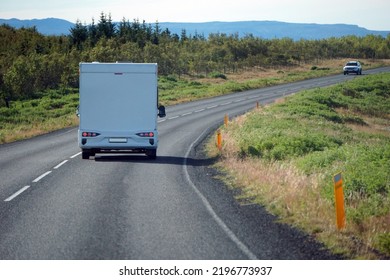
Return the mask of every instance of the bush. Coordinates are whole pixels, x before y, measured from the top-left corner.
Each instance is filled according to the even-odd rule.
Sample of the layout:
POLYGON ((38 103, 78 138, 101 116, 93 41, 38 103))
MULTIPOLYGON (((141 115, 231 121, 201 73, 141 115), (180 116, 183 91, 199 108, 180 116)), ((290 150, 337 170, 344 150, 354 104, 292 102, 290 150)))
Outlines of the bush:
POLYGON ((209 77, 214 78, 220 78, 226 80, 227 80, 227 76, 219 72, 213 72, 209 74, 209 77))
POLYGON ((386 233, 385 233, 378 235, 377 240, 377 245, 380 251, 385 254, 390 255, 390 233, 388 232, 386 233))

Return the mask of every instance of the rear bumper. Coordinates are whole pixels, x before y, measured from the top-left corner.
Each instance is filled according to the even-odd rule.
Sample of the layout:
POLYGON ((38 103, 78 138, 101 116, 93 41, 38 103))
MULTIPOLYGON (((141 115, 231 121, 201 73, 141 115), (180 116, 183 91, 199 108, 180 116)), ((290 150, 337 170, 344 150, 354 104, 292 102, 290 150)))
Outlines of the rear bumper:
POLYGON ((344 68, 344 74, 349 73, 357 73, 355 74, 361 73, 361 69, 351 68, 350 69, 346 68, 345 70, 344 68))
POLYGON ((158 135, 156 130, 153 137, 141 137, 133 133, 99 133, 99 135, 95 137, 83 137, 79 129, 78 138, 78 143, 79 147, 83 150, 92 150, 96 152, 105 151, 109 151, 116 152, 114 151, 129 152, 143 152, 147 150, 153 150, 157 149, 158 145, 158 135))

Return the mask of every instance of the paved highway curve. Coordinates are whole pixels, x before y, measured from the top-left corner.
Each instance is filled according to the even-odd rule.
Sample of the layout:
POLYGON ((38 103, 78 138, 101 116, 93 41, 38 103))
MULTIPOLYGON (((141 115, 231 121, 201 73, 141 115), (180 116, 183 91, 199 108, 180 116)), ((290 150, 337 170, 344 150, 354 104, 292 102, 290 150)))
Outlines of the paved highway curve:
MULTIPOLYGON (((110 155, 98 154, 94 160, 82 160, 77 143, 77 128, 66 129, 30 139, 0 146, 0 259, 167 259, 194 259, 198 260, 217 259, 332 259, 336 258, 307 236, 296 230, 279 223, 260 206, 252 205, 240 206, 234 199, 231 192, 219 181, 213 178, 216 172, 211 168, 212 160, 202 154, 202 141, 221 123, 226 112, 231 117, 253 109, 257 101, 263 104, 273 102, 276 98, 310 88, 326 86, 360 77, 353 75, 337 75, 227 95, 220 97, 173 106, 167 108, 167 118, 158 120, 160 140, 157 160, 153 161, 139 155, 110 155)), ((378 72, 390 71, 390 67, 364 71, 365 75, 378 72)))

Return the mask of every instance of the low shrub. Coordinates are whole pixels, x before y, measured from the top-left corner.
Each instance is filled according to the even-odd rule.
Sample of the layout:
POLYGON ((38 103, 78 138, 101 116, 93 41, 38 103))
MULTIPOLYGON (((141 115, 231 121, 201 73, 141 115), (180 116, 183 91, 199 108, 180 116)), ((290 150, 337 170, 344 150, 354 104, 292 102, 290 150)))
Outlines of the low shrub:
POLYGON ((226 80, 227 80, 227 76, 225 74, 218 72, 211 72, 209 75, 209 77, 214 78, 220 78, 226 80))

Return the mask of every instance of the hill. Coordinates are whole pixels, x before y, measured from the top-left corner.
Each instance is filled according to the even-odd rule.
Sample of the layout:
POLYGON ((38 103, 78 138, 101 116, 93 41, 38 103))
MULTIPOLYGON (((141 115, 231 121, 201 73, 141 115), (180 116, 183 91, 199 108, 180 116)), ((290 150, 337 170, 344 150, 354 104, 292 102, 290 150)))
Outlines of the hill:
POLYGON ((35 26, 39 32, 45 35, 68 35, 70 28, 74 26, 74 23, 61 19, 53 18, 39 19, 25 20, 21 20, 14 18, 10 19, 0 19, 0 25, 5 24, 9 25, 16 28, 27 27, 31 27, 35 26))
MULTIPOLYGON (((356 25, 342 24, 322 24, 290 23, 274 21, 240 21, 236 22, 216 22, 194 23, 188 23, 184 22, 180 23, 166 22, 158 23, 162 29, 168 28, 172 33, 181 34, 183 29, 186 30, 187 36, 198 34, 207 37, 211 33, 215 33, 236 34, 241 37, 250 34, 256 37, 266 38, 264 39, 282 38, 287 37, 295 40, 304 39, 320 39, 334 37, 341 37, 350 35, 363 36, 371 34, 386 37, 390 34, 390 31, 373 31, 356 25)), ((42 19, 23 20, 15 19, 0 19, 0 24, 7 24, 16 28, 36 26, 37 30, 41 33, 47 35, 68 35, 71 27, 75 24, 65 20, 53 18, 42 19)))
POLYGON ((363 28, 356 25, 340 24, 320 24, 290 23, 274 21, 242 21, 238 22, 217 22, 195 23, 159 23, 163 28, 167 28, 174 33, 181 34, 182 29, 186 30, 187 35, 191 34, 194 35, 195 33, 202 34, 207 38, 209 33, 216 33, 237 34, 241 37, 250 34, 256 37, 266 38, 264 39, 282 38, 287 37, 295 40, 304 39, 320 39, 334 37, 341 37, 349 35, 364 36, 371 34, 386 37, 390 32, 390 31, 374 31, 363 28))

